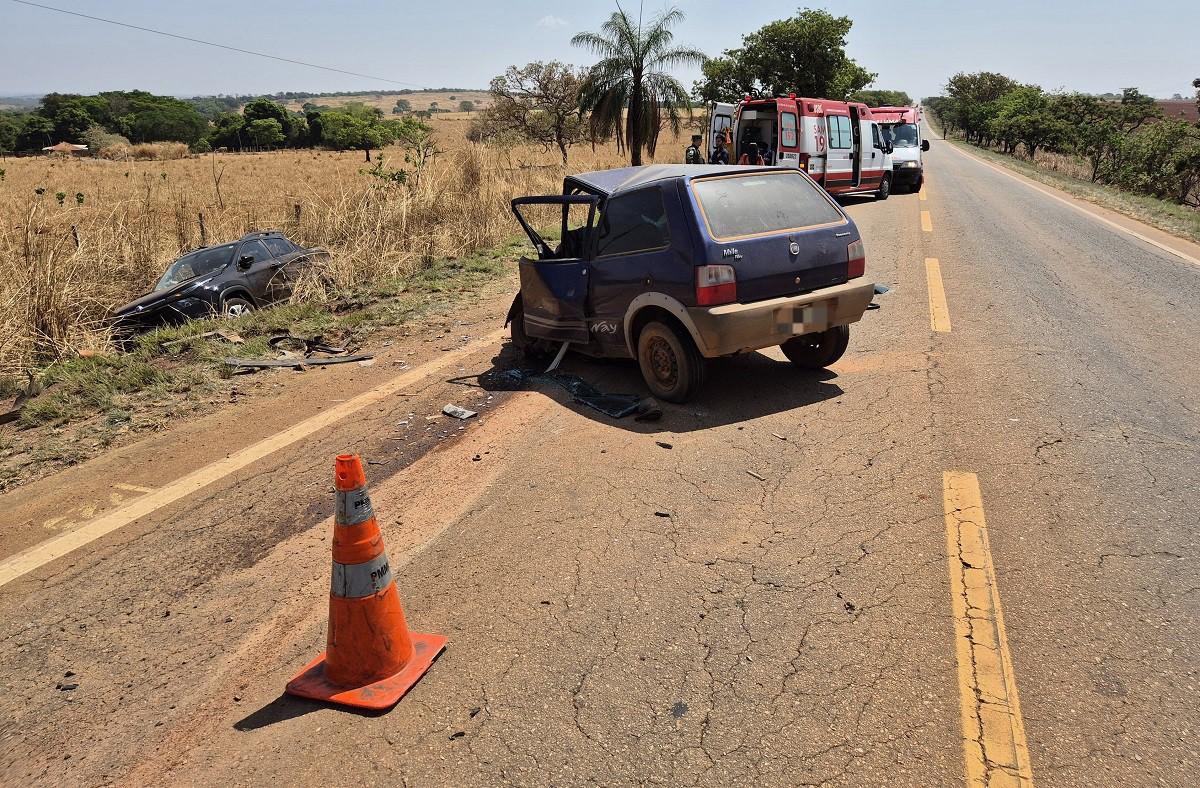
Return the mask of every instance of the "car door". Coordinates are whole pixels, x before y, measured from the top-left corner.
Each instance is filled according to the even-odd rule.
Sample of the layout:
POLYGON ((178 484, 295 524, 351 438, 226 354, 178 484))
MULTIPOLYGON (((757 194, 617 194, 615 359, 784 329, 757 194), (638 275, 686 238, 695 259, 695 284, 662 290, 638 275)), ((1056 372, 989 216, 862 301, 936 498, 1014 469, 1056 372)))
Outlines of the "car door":
POLYGON ((830 191, 844 190, 854 184, 853 139, 850 122, 848 115, 827 114, 826 119, 828 134, 828 150, 826 158, 825 186, 830 191))
POLYGON ((587 343, 589 338, 587 311, 595 213, 599 198, 592 195, 562 195, 558 196, 533 196, 514 199, 511 204, 513 212, 539 254, 537 259, 522 257, 518 265, 526 335, 556 342, 587 343), (558 249, 551 248, 521 212, 521 206, 561 206, 560 244, 558 249), (569 225, 570 209, 572 205, 586 207, 587 219, 580 228, 569 225))
POLYGON ((661 283, 672 264, 672 237, 665 196, 677 202, 678 198, 673 190, 666 194, 659 183, 610 197, 602 206, 596 229, 597 243, 591 278, 591 313, 589 326, 593 339, 602 345, 625 346, 624 320, 628 306, 640 293, 661 289, 661 283))
POLYGON ((237 253, 236 265, 254 301, 260 304, 271 302, 270 292, 270 283, 277 270, 275 259, 262 242, 257 240, 243 242, 237 253))
POLYGON ((274 272, 267 284, 269 301, 274 302, 286 301, 291 296, 293 287, 304 261, 298 248, 287 239, 281 236, 265 237, 262 242, 274 258, 273 268, 274 272))
POLYGON ((710 104, 709 132, 706 142, 706 161, 710 161, 718 138, 731 142, 734 137, 734 119, 738 104, 714 102, 710 104))

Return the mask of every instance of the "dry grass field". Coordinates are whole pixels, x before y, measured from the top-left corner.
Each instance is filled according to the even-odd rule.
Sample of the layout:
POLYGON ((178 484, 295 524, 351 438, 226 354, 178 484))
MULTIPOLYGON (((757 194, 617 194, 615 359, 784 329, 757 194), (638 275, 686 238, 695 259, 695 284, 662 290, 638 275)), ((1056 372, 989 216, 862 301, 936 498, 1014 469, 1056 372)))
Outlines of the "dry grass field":
MULTIPOLYGON (((366 174, 362 152, 299 151, 194 156, 170 161, 28 158, 0 162, 0 376, 24 378, 24 370, 44 368, 49 362, 108 347, 104 321, 110 310, 148 289, 171 259, 201 244, 201 215, 208 244, 224 242, 251 230, 282 229, 300 243, 328 247, 334 259, 327 278, 341 288, 406 275, 438 259, 469 254, 512 238, 519 230, 509 211, 509 199, 520 194, 558 191, 564 171, 555 154, 536 148, 495 148, 466 141, 467 118, 433 120, 439 151, 418 181, 399 149, 383 150, 386 167, 410 169, 408 184, 395 184, 366 174)), ((623 165, 614 145, 597 150, 584 145, 572 150, 569 168, 576 171, 623 165)), ((680 161, 683 146, 676 140, 663 142, 660 161, 680 161)))

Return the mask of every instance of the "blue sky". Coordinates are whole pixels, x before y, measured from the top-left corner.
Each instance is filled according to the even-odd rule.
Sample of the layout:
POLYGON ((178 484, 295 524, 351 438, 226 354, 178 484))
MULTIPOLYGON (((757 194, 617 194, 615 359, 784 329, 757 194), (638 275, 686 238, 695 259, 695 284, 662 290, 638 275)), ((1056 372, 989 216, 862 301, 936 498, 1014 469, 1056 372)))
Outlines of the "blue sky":
MULTIPOLYGON (((934 94, 955 71, 994 70, 1051 88, 1104 92, 1132 85, 1156 96, 1191 95, 1190 81, 1200 75, 1200 0, 1162 0, 1151 7, 1080 0, 1009 0, 1004 3, 845 0, 805 4, 849 15, 855 22, 847 47, 854 58, 879 75, 875 87, 904 89, 915 97, 934 94)), ((465 0, 449 3, 415 3, 396 0, 209 0, 187 3, 152 0, 39 0, 50 5, 255 50, 432 87, 483 87, 509 64, 555 59, 586 66, 592 56, 569 45, 574 32, 597 28, 614 7, 608 1, 465 0)), ((140 88, 172 95, 386 89, 403 86, 325 72, 159 37, 0 0, 0 95, 140 88)), ((688 19, 677 30, 677 40, 714 54, 739 44, 742 34, 795 12, 799 1, 677 0, 688 19)), ((663 9, 664 2, 646 2, 646 14, 663 9)), ((677 74, 689 86, 698 74, 684 71, 677 74)), ((636 0, 625 0, 625 9, 636 9, 636 0)))

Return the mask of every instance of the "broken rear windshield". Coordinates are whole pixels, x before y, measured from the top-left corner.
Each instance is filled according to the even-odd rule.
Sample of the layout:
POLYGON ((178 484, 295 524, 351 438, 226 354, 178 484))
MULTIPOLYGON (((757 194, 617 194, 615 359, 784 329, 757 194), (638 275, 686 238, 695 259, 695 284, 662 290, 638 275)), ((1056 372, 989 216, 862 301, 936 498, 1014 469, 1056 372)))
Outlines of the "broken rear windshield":
POLYGON ((821 189, 799 173, 777 172, 747 175, 697 179, 692 182, 692 187, 713 238, 719 241, 738 237, 786 231, 844 221, 844 217, 821 189))

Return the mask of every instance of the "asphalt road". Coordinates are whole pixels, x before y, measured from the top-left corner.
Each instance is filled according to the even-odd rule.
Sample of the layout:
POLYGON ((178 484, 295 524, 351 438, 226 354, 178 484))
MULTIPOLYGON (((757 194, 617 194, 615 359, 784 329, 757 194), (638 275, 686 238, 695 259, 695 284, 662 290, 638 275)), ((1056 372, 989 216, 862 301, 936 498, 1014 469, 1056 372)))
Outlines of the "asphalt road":
MULTIPOLYGON (((503 393, 490 376, 499 342, 436 369, 431 379, 311 432, 0 588, 0 772, 3 782, 466 785, 961 785, 1191 785, 1200 720, 1196 541, 1200 444, 1200 267, 1117 230, 935 142, 925 194, 849 203, 868 245, 868 274, 893 288, 852 332, 850 352, 826 375, 799 374, 774 351, 715 363, 701 398, 651 424, 606 419, 549 390, 503 393), (449 649, 401 704, 384 715, 358 715, 280 696, 284 683, 324 646, 333 455, 350 449, 382 463, 366 469, 411 625, 450 636, 449 649), (418 426, 447 401, 485 405, 481 419, 444 428, 445 440, 418 426)), ((188 428, 167 464, 162 443, 148 443, 7 496, 3 541, 9 554, 37 542, 27 525, 114 482, 156 491, 227 449, 211 440, 223 415, 188 428)), ((225 439, 250 445, 338 391, 325 383, 317 393, 289 392, 264 410, 282 423, 225 439)), ((632 365, 569 359, 568 369, 609 390, 641 390, 632 365)), ((345 396, 381 384, 380 370, 345 396)))

